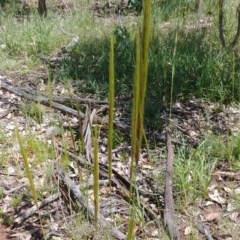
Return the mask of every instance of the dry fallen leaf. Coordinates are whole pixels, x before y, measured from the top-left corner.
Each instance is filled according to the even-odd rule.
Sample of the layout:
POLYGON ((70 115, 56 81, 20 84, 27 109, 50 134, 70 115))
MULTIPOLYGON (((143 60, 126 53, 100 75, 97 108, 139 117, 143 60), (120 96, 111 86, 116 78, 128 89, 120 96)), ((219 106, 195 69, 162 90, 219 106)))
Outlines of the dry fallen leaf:
POLYGON ((229 217, 233 222, 237 222, 239 214, 238 212, 234 212, 230 214, 229 217))
POLYGON ((184 233, 185 236, 190 235, 192 232, 192 228, 193 227, 189 226, 185 228, 184 233))
POLYGON ((216 183, 213 184, 208 187, 208 190, 212 192, 214 190, 216 190, 214 189, 218 186, 217 185, 216 183))
POLYGON ((235 191, 236 194, 240 194, 240 188, 236 188, 235 191))
POLYGON ((209 198, 214 201, 220 204, 221 204, 221 205, 226 203, 226 199, 222 198, 219 193, 217 189, 215 190, 214 190, 213 194, 209 194, 209 198))
POLYGON ((220 215, 219 212, 212 212, 204 214, 204 216, 205 220, 203 221, 207 221, 207 222, 215 220, 219 220, 220 219, 220 215))
POLYGON ((234 210, 236 208, 230 203, 228 203, 227 206, 227 211, 230 212, 234 210))
POLYGON ((149 169, 153 169, 153 166, 148 164, 144 164, 143 163, 142 168, 149 169))
POLYGON ((206 206, 213 205, 215 203, 211 201, 207 201, 205 205, 206 206))
POLYGON ((231 188, 227 187, 223 187, 224 191, 228 193, 232 193, 233 192, 231 188))

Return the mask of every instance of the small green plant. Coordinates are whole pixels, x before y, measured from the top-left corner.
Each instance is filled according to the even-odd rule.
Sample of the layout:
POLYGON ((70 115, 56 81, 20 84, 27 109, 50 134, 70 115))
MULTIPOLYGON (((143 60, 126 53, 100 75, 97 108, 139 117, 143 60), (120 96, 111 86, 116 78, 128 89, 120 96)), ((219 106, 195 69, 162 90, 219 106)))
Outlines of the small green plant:
POLYGON ((22 202, 23 198, 23 195, 21 194, 19 194, 15 196, 11 199, 11 206, 15 208, 19 206, 22 202))
POLYGON ((24 114, 32 118, 38 123, 42 123, 43 119, 43 110, 41 105, 37 103, 27 103, 29 104, 25 104, 22 108, 22 110, 23 114, 24 114))
POLYGON ((98 127, 96 127, 92 130, 94 131, 93 142, 93 166, 94 186, 94 225, 96 233, 98 232, 99 224, 99 202, 99 164, 98 145, 98 141, 99 131, 98 127))
POLYGON ((0 199, 2 199, 4 195, 4 190, 1 186, 0 188, 0 199))
POLYGON ((175 168, 175 191, 179 193, 179 199, 184 199, 186 206, 190 204, 200 197, 207 197, 208 191, 208 187, 210 183, 211 177, 211 173, 216 165, 218 161, 218 159, 212 156, 209 156, 206 151, 206 146, 204 141, 196 150, 191 150, 187 148, 183 147, 179 149, 176 155, 175 168))
MULTIPOLYGON (((26 175, 29 181, 29 185, 31 190, 33 199, 36 206, 39 211, 38 202, 38 197, 36 189, 33 178, 33 176, 28 159, 25 147, 24 146, 22 138, 17 127, 16 128, 16 133, 18 141, 20 148, 21 153, 23 158, 24 167, 26 172, 26 175)), ((39 219, 41 227, 42 231, 43 230, 42 221, 40 216, 39 214, 39 219)))
POLYGON ((6 138, 1 128, 0 129, 0 144, 3 144, 5 142, 6 138))
POLYGON ((222 161, 227 160, 230 166, 234 169, 239 169, 240 167, 239 161, 240 157, 240 135, 238 132, 238 134, 230 136, 224 136, 220 137, 212 136, 208 138, 205 144, 206 148, 206 153, 210 156, 217 158, 222 161))
POLYGON ((121 144, 124 140, 124 136, 123 135, 120 131, 116 130, 113 132, 113 148, 115 148, 121 144))
POLYGON ((46 161, 49 159, 55 158, 54 157, 54 151, 53 147, 50 146, 45 143, 45 142, 35 138, 32 134, 28 134, 25 138, 24 136, 24 144, 25 150, 27 154, 31 160, 31 164, 36 165, 37 165, 46 161))
POLYGON ((2 225, 9 226, 7 227, 11 226, 14 220, 13 216, 4 216, 3 219, 2 223, 4 224, 2 225))

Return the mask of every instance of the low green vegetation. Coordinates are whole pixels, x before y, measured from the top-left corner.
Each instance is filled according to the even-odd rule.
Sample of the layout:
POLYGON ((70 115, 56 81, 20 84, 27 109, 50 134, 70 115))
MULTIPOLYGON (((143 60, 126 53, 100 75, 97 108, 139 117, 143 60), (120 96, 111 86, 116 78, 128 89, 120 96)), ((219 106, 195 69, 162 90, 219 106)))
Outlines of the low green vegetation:
MULTIPOLYGON (((18 69, 24 67, 26 71, 40 64, 40 58, 46 55, 52 54, 61 47, 69 43, 74 37, 79 36, 79 42, 67 57, 63 59, 58 69, 54 71, 50 70, 52 80, 66 81, 73 79, 80 81, 79 91, 95 92, 104 98, 108 91, 109 34, 114 33, 116 41, 115 46, 116 95, 132 91, 135 59, 135 37, 138 27, 132 27, 132 23, 138 23, 137 17, 126 19, 115 24, 93 17, 89 10, 82 10, 80 14, 73 12, 62 17, 50 12, 46 19, 40 19, 35 15, 29 20, 24 17, 12 24, 12 16, 7 17, 1 16, 1 21, 4 26, 1 30, 0 45, 1 45, 0 58, 5 59, 1 68, 8 69, 18 69), (21 57, 21 65, 18 64, 21 57)), ((232 51, 222 50, 217 28, 218 14, 215 3, 204 3, 202 9, 202 15, 196 15, 192 10, 194 1, 186 5, 184 1, 168 3, 164 1, 156 1, 153 13, 152 34, 150 42, 149 67, 149 79, 146 108, 146 117, 153 115, 159 111, 151 106, 158 106, 164 102, 169 102, 169 90, 171 86, 172 67, 175 63, 175 73, 173 89, 173 99, 187 99, 193 96, 207 98, 224 103, 240 99, 240 88, 238 78, 239 56, 232 51), (173 60, 173 52, 176 34, 178 36, 176 54, 173 60), (205 27, 198 23, 198 18, 207 21, 205 27), (211 19, 204 16, 211 10, 212 14, 211 19), (165 13, 169 18, 163 18, 165 13)), ((226 19, 225 30, 229 35, 227 41, 231 42, 231 37, 235 34, 237 21, 233 18, 228 18, 228 8, 226 8, 226 19)))

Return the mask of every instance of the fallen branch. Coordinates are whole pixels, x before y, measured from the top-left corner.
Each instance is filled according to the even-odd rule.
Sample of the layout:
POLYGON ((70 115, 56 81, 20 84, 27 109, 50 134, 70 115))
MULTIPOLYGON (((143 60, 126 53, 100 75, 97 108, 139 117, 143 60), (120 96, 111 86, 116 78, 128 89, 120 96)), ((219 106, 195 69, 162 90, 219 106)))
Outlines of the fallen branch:
MULTIPOLYGON (((122 189, 126 189, 123 191, 129 191, 130 189, 130 182, 122 176, 114 169, 112 169, 113 176, 112 179, 113 184, 122 189)), ((85 160, 84 161, 84 157, 78 154, 79 155, 76 155, 73 153, 59 146, 55 146, 59 152, 66 154, 77 161, 81 166, 83 166, 93 168, 93 167, 92 163, 85 160)), ((157 194, 141 190, 136 187, 137 186, 132 185, 132 191, 135 193, 137 193, 145 197, 156 197, 160 195, 160 193, 157 193, 157 194)), ((99 169, 101 177, 105 177, 108 178, 108 166, 104 164, 100 163, 99 169)))
POLYGON ((28 99, 46 106, 51 107, 60 111, 66 114, 69 114, 76 117, 80 116, 82 118, 86 117, 84 116, 86 115, 81 112, 79 112, 71 108, 67 107, 66 106, 55 102, 50 100, 45 97, 37 96, 35 96, 29 93, 27 93, 16 87, 11 86, 11 85, 6 83, 1 80, 0 81, 0 88, 4 89, 21 97, 28 99))
POLYGON ((199 223, 198 226, 199 231, 206 236, 207 240, 214 240, 208 228, 205 224, 199 223))
MULTIPOLYGON (((86 209, 87 209, 90 214, 90 215, 93 219, 94 215, 94 207, 88 202, 86 198, 80 190, 78 186, 74 184, 71 180, 63 171, 60 167, 61 166, 56 166, 55 168, 57 176, 62 180, 75 196, 77 201, 86 209)), ((126 238, 126 236, 121 232, 110 224, 106 219, 99 214, 98 219, 99 224, 109 230, 115 238, 121 240, 125 240, 126 238)))
POLYGON ((7 196, 13 193, 18 191, 23 188, 28 184, 24 183, 23 184, 16 186, 16 187, 9 190, 4 190, 3 193, 4 196, 7 196))
POLYGON ((240 171, 236 172, 232 172, 220 171, 215 171, 213 174, 212 172, 212 176, 222 177, 223 178, 227 178, 231 180, 235 180, 239 181, 240 179, 240 171))
POLYGON ((167 153, 166 174, 165 184, 164 203, 164 224, 168 229, 171 239, 175 239, 179 240, 180 238, 180 233, 177 224, 177 220, 174 208, 174 203, 172 190, 173 180, 173 162, 174 154, 173 147, 172 145, 170 136, 167 129, 166 133, 166 137, 167 141, 166 140, 167 149, 167 153))
MULTIPOLYGON (((26 92, 20 89, 9 84, 3 81, 7 81, 7 79, 1 76, 0 77, 0 88, 4 89, 19 96, 27 99, 41 104, 45 106, 53 108, 65 114, 66 114, 79 118, 83 119, 85 118, 85 114, 79 111, 77 111, 71 108, 59 103, 53 101, 45 97, 41 96, 36 96, 32 94, 26 92)), ((101 118, 97 116, 93 118, 93 123, 95 124, 108 125, 108 118, 101 118)), ((115 126, 124 130, 129 128, 130 127, 126 124, 117 120, 114 123, 115 126)))
MULTIPOLYGON (((129 181, 122 176, 114 169, 112 169, 112 185, 116 185, 121 191, 123 194, 124 198, 129 200, 129 194, 130 188, 132 188, 132 192, 136 194, 137 195, 141 195, 144 197, 148 197, 157 198, 160 194, 161 193, 157 193, 157 194, 145 191, 139 189, 134 185, 131 186, 129 181)), ((78 156, 71 152, 61 147, 57 146, 56 145, 57 150, 69 156, 74 159, 81 165, 85 167, 93 168, 93 167, 92 163, 85 160, 84 160, 83 156, 78 156)), ((151 210, 151 208, 147 206, 144 202, 139 200, 141 202, 139 202, 141 206, 144 210, 144 217, 147 219, 155 220, 159 217, 151 210)), ((109 174, 108 171, 108 166, 100 163, 99 166, 99 172, 100 176, 108 179, 109 174)))
MULTIPOLYGON (((7 80, 0 76, 0 88, 4 89, 19 96, 38 103, 52 108, 57 110, 65 114, 73 116, 79 118, 83 119, 85 118, 85 114, 79 111, 73 109, 62 104, 52 101, 52 100, 42 96, 35 96, 20 89, 21 88, 14 87, 8 83, 4 82, 5 79, 5 81, 7 80)), ((93 123, 96 124, 107 125, 108 123, 108 118, 101 118, 97 116, 93 118, 93 123)), ((127 129, 130 127, 129 126, 119 121, 115 121, 114 124, 117 127, 121 129, 127 129)))
MULTIPOLYGON (((50 97, 52 101, 57 102, 63 104, 87 104, 91 105, 91 104, 95 105, 96 104, 103 105, 107 105, 109 101, 99 100, 91 98, 72 97, 65 96, 51 95, 50 97)), ((46 94, 42 91, 37 91, 30 88, 31 89, 26 88, 26 89, 21 87, 20 90, 33 95, 38 96, 40 95, 47 98, 49 96, 46 94)))
POLYGON ((52 195, 48 197, 43 200, 38 202, 37 206, 35 205, 29 209, 19 214, 21 215, 15 219, 13 223, 14 226, 22 223, 27 219, 37 212, 38 210, 39 209, 48 204, 58 199, 59 197, 59 193, 52 195))

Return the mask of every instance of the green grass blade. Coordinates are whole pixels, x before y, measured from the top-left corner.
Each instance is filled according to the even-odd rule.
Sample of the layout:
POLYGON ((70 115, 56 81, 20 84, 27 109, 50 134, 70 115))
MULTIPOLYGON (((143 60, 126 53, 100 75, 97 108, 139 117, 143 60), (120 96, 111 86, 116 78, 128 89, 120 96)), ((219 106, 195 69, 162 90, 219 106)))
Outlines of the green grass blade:
POLYGON ((137 154, 139 150, 138 133, 139 120, 138 115, 139 104, 139 100, 140 76, 140 57, 141 59, 140 50, 140 40, 139 35, 137 35, 136 42, 136 55, 135 72, 134 85, 133 94, 132 113, 131 132, 131 144, 132 148, 131 153, 130 175, 130 182, 132 182, 134 164, 134 160, 136 161, 138 154, 137 154))
POLYGON ((113 140, 113 131, 114 111, 114 99, 115 91, 114 93, 115 83, 114 64, 114 41, 113 37, 111 37, 110 44, 109 64, 109 112, 108 135, 108 163, 109 179, 109 183, 111 187, 112 171, 112 158, 113 140))
POLYGON ((127 240, 130 240, 135 239, 135 230, 134 232, 135 226, 135 206, 132 206, 131 214, 130 218, 128 222, 128 227, 127 240))
POLYGON ((146 89, 148 76, 148 62, 149 48, 149 44, 151 32, 151 7, 152 1, 150 0, 149 1, 145 1, 144 11, 143 26, 143 36, 141 49, 141 53, 140 70, 141 71, 140 78, 140 84, 141 88, 139 88, 139 99, 138 120, 138 127, 137 129, 138 133, 137 135, 138 143, 136 155, 136 163, 138 162, 140 154, 140 150, 142 142, 143 126, 145 102, 146 89))
POLYGON ((29 179, 30 188, 32 192, 33 198, 37 208, 38 208, 38 199, 34 183, 32 173, 30 169, 28 160, 27 156, 23 143, 22 139, 19 132, 18 127, 16 127, 16 133, 20 148, 21 153, 23 158, 25 170, 27 175, 28 181, 29 179))
POLYGON ((173 51, 172 66, 171 84, 170 102, 169 117, 169 119, 171 119, 172 111, 171 112, 172 108, 173 96, 174 85, 175 69, 176 68, 175 65, 176 54, 177 48, 178 36, 178 32, 176 32, 175 39, 174 49, 173 51))
POLYGON ((94 129, 93 144, 94 154, 93 158, 94 166, 93 170, 94 180, 94 217, 94 223, 96 231, 98 230, 98 225, 99 207, 99 164, 98 147, 98 127, 95 127, 94 129))
MULTIPOLYGON (((39 212, 38 199, 37 193, 35 187, 33 179, 32 172, 31 172, 28 160, 25 148, 24 147, 22 139, 19 132, 18 127, 16 127, 16 133, 20 148, 21 153, 24 161, 24 165, 28 180, 29 180, 30 188, 31 189, 34 202, 39 212)), ((43 228, 42 221, 39 214, 39 218, 40 226, 43 233, 43 228)))

